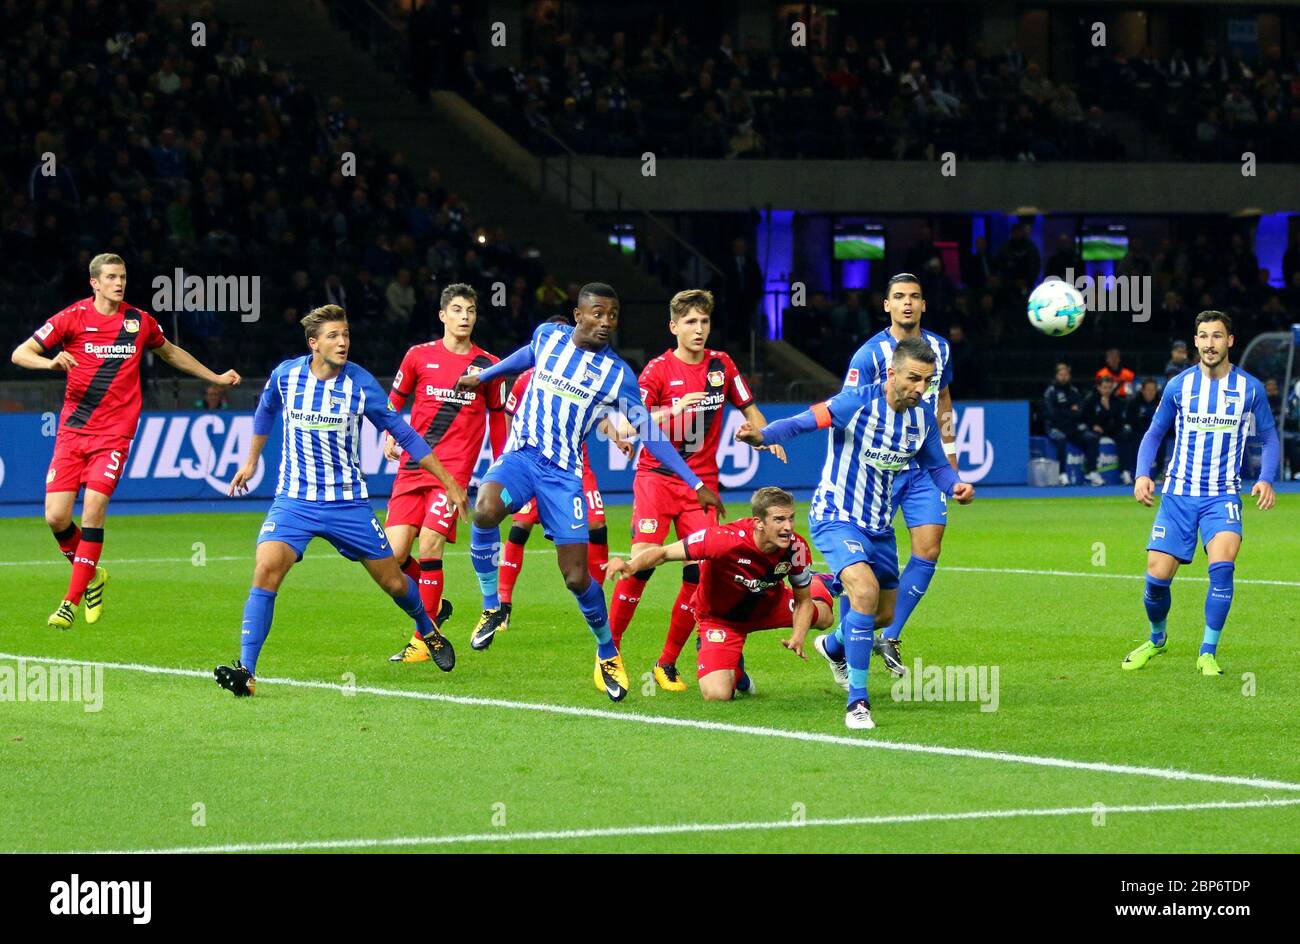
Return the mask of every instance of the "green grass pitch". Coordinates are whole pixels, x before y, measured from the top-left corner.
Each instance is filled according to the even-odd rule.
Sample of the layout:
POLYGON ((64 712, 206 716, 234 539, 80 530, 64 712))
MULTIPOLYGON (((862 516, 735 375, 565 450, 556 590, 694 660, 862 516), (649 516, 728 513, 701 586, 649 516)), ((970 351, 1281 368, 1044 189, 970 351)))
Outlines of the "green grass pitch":
MULTIPOLYGON (((745 653, 760 694, 729 704, 703 704, 696 688, 669 696, 642 682, 659 649, 678 573, 668 565, 653 579, 623 647, 634 689, 623 704, 612 705, 591 683, 593 642, 539 534, 529 547, 511 628, 484 654, 469 649, 477 592, 463 543, 447 557, 447 594, 458 609, 447 630, 459 650, 455 672, 387 663, 409 634, 409 623, 363 572, 319 540, 285 582, 261 664, 258 696, 238 701, 216 687, 208 672, 234 655, 260 514, 111 515, 104 562, 112 574, 103 621, 59 633, 43 626, 66 586, 67 569, 41 520, 0 520, 0 672, 14 672, 16 655, 190 670, 203 676, 106 668, 101 711, 61 702, 0 701, 0 850, 127 850, 233 846, 542 851, 1300 851, 1300 760, 1296 746, 1300 540, 1283 497, 1279 509, 1261 514, 1248 499, 1235 602, 1220 646, 1221 679, 1194 675, 1206 585, 1203 555, 1174 582, 1170 651, 1139 673, 1120 672, 1122 655, 1145 636, 1140 582, 1152 512, 1119 498, 996 500, 954 509, 937 576, 903 637, 907 663, 998 668, 998 710, 970 701, 894 701, 889 677, 874 663, 870 686, 878 729, 852 733, 843 728, 843 697, 815 652, 805 664, 778 645, 782 632, 756 634, 745 653), (275 679, 316 681, 317 687, 278 684, 275 679)), ((627 548, 627 508, 610 508, 612 547, 627 548)), ((693 683, 695 658, 689 646, 680 665, 693 683)))

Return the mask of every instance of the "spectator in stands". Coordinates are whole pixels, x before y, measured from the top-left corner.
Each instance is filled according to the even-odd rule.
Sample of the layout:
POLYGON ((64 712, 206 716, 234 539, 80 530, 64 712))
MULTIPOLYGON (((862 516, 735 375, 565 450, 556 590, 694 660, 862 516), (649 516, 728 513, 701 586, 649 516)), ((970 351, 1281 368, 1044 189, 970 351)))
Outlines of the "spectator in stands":
MULTIPOLYGON (((1122 423, 1117 441, 1124 485, 1131 484, 1135 470, 1137 451, 1141 440, 1150 426, 1151 420, 1159 405, 1160 387, 1156 378, 1148 376, 1142 380, 1138 394, 1127 401, 1124 406, 1122 423)), ((1158 446, 1152 470, 1161 471, 1165 442, 1158 446)))
POLYGON ((1166 382, 1190 366, 1188 346, 1186 342, 1181 340, 1175 340, 1171 347, 1170 358, 1164 369, 1164 378, 1166 382))
POLYGON ((1011 227, 1009 240, 998 250, 995 260, 998 271, 1006 282, 1014 284, 1017 280, 1029 286, 1036 284, 1041 267, 1041 258, 1037 248, 1028 237, 1027 227, 1022 223, 1017 223, 1011 227))
POLYGON ((1065 470, 1067 462, 1067 444, 1071 444, 1084 452, 1084 469, 1086 477, 1094 485, 1102 485, 1102 480, 1095 470, 1099 437, 1084 420, 1082 411, 1083 397, 1071 381, 1071 368, 1066 362, 1058 362, 1053 382, 1046 390, 1043 397, 1045 429, 1048 437, 1056 446, 1061 467, 1060 484, 1068 484, 1068 476, 1065 470))
POLYGON ((1096 381, 1108 376, 1116 385, 1115 393, 1118 397, 1125 398, 1131 394, 1131 386, 1135 376, 1134 371, 1122 365, 1122 354, 1118 348, 1113 347, 1106 350, 1104 365, 1095 372, 1096 381))
POLYGON ((948 330, 948 335, 952 372, 952 380, 949 386, 953 400, 975 398, 981 395, 981 373, 982 367, 975 346, 968 336, 963 323, 952 323, 948 330))
POLYGON ((230 406, 225 388, 214 384, 207 387, 202 397, 194 402, 193 409, 198 410, 217 411, 228 410, 230 406))
MULTIPOLYGON (((1109 438, 1118 445, 1121 437, 1123 422, 1124 403, 1117 394, 1115 380, 1110 375, 1099 375, 1096 379, 1093 390, 1085 398, 1081 406, 1082 419, 1089 431, 1093 433, 1099 438, 1109 438)), ((1127 479, 1124 484, 1131 484, 1131 479, 1127 479)))
POLYGON ((390 325, 409 323, 416 304, 416 293, 412 282, 411 271, 404 267, 398 270, 396 279, 390 281, 385 292, 386 305, 385 318, 390 325))
POLYGON ((1083 273, 1084 269, 1075 239, 1067 234, 1058 235, 1056 252, 1048 260, 1043 273, 1044 277, 1054 275, 1064 280, 1071 281, 1083 273))
POLYGON ((730 254, 720 266, 725 279, 725 284, 713 287, 715 292, 720 288, 726 309, 725 333, 728 343, 737 347, 748 341, 763 294, 763 280, 762 273, 744 238, 738 237, 732 241, 730 254))

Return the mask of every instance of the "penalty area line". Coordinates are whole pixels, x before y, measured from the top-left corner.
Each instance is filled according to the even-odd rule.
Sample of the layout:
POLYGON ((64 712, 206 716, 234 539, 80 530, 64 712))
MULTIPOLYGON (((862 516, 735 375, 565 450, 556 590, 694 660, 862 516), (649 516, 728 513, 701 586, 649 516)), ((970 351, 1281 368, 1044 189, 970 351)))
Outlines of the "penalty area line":
MULTIPOLYGON (((773 738, 859 748, 981 760, 1187 782, 1200 782, 1300 792, 1298 783, 1259 778, 1077 760, 967 748, 881 740, 860 736, 850 736, 646 714, 624 711, 400 689, 344 685, 316 680, 258 677, 259 684, 330 691, 348 695, 365 694, 476 707, 497 708, 715 732, 773 738)), ((0 653, 0 660, 90 667, 171 676, 210 678, 212 674, 198 670, 129 663, 117 663, 0 653)))
POLYGON ((922 813, 830 818, 793 819, 728 823, 687 823, 562 830, 459 834, 402 837, 291 841, 188 846, 127 850, 84 850, 56 853, 63 855, 127 855, 286 852, 460 845, 464 844, 554 841, 747 831, 753 832, 825 827, 845 827, 1029 818, 1205 811, 1224 811, 1273 808, 1300 805, 1300 798, 1266 799, 1245 801, 1213 801, 1177 804, 1113 805, 1098 803, 1092 806, 987 810, 944 813, 922 813))

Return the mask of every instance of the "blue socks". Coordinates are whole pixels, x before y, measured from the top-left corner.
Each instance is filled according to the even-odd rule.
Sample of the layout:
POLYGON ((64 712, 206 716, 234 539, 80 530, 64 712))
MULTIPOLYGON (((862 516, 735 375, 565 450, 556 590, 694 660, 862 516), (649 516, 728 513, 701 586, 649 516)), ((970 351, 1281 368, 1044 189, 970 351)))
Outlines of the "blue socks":
POLYGON ((867 699, 867 674, 874 641, 874 615, 860 613, 850 608, 843 622, 845 652, 849 670, 850 686, 848 697, 849 704, 861 699, 867 699))
POLYGON ((589 581, 587 588, 581 594, 575 594, 580 609, 598 643, 598 657, 603 660, 612 658, 619 653, 613 642, 608 620, 608 615, 602 587, 594 581, 589 581))
POLYGON ((406 581, 407 587, 406 593, 402 596, 393 598, 400 608, 415 621, 417 631, 422 638, 430 634, 434 629, 433 623, 424 609, 417 582, 408 575, 403 575, 406 581))
POLYGON ((848 595, 840 595, 839 601, 840 615, 840 621, 833 633, 827 635, 824 644, 826 652, 832 659, 841 660, 845 659, 844 630, 844 621, 849 610, 848 595))
POLYGON ((1156 578, 1148 575, 1143 599, 1150 624, 1150 640, 1156 647, 1165 643, 1167 617, 1171 604, 1170 580, 1156 578))
POLYGON ((470 554, 472 565, 478 579, 485 611, 499 608, 500 604, 498 593, 498 569, 495 559, 500 546, 500 534, 498 528, 483 528, 473 525, 471 529, 470 554))
POLYGON ((256 664, 261 650, 269 633, 273 617, 276 593, 254 587, 250 589, 243 613, 240 662, 252 674, 256 675, 256 664))
POLYGON ((1209 583, 1205 605, 1205 631, 1202 645, 1200 650, 1201 654, 1216 654, 1217 645, 1232 602, 1234 566, 1233 562, 1221 561, 1209 565, 1209 583))
POLYGON ((936 568, 936 562, 912 555, 909 559, 900 576, 897 599, 893 621, 882 633, 883 638, 898 639, 907 620, 927 590, 936 568))

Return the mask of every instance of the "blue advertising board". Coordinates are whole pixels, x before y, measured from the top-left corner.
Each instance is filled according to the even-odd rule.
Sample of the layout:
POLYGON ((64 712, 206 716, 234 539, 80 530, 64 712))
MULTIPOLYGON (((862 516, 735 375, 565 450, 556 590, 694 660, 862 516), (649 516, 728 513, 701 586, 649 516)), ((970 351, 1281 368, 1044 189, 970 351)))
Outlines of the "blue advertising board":
MULTIPOLYGON (((253 433, 251 414, 218 411, 143 414, 114 501, 212 499, 225 494, 248 449, 253 433)), ((1020 401, 958 403, 956 437, 963 478, 978 484, 1025 484, 1028 464, 1028 404, 1020 401)), ((738 412, 728 407, 719 452, 722 488, 745 490, 773 483, 798 490, 817 486, 825 456, 826 433, 811 434, 788 445, 789 464, 736 442, 733 434, 743 420, 738 412)), ((41 502, 44 495, 45 478, 53 450, 57 418, 45 413, 0 414, 0 503, 41 502)), ((634 469, 613 444, 592 435, 589 453, 602 491, 612 497, 631 493, 634 469)), ((381 433, 365 422, 362 427, 361 465, 373 497, 389 494, 397 464, 383 457, 381 433)), ((252 495, 269 498, 274 492, 281 445, 281 426, 275 424, 256 476, 250 481, 252 495)), ((759 406, 769 420, 790 416, 806 408, 800 404, 772 403, 759 406)), ((491 456, 485 444, 476 469, 476 478, 486 470, 491 456)))

